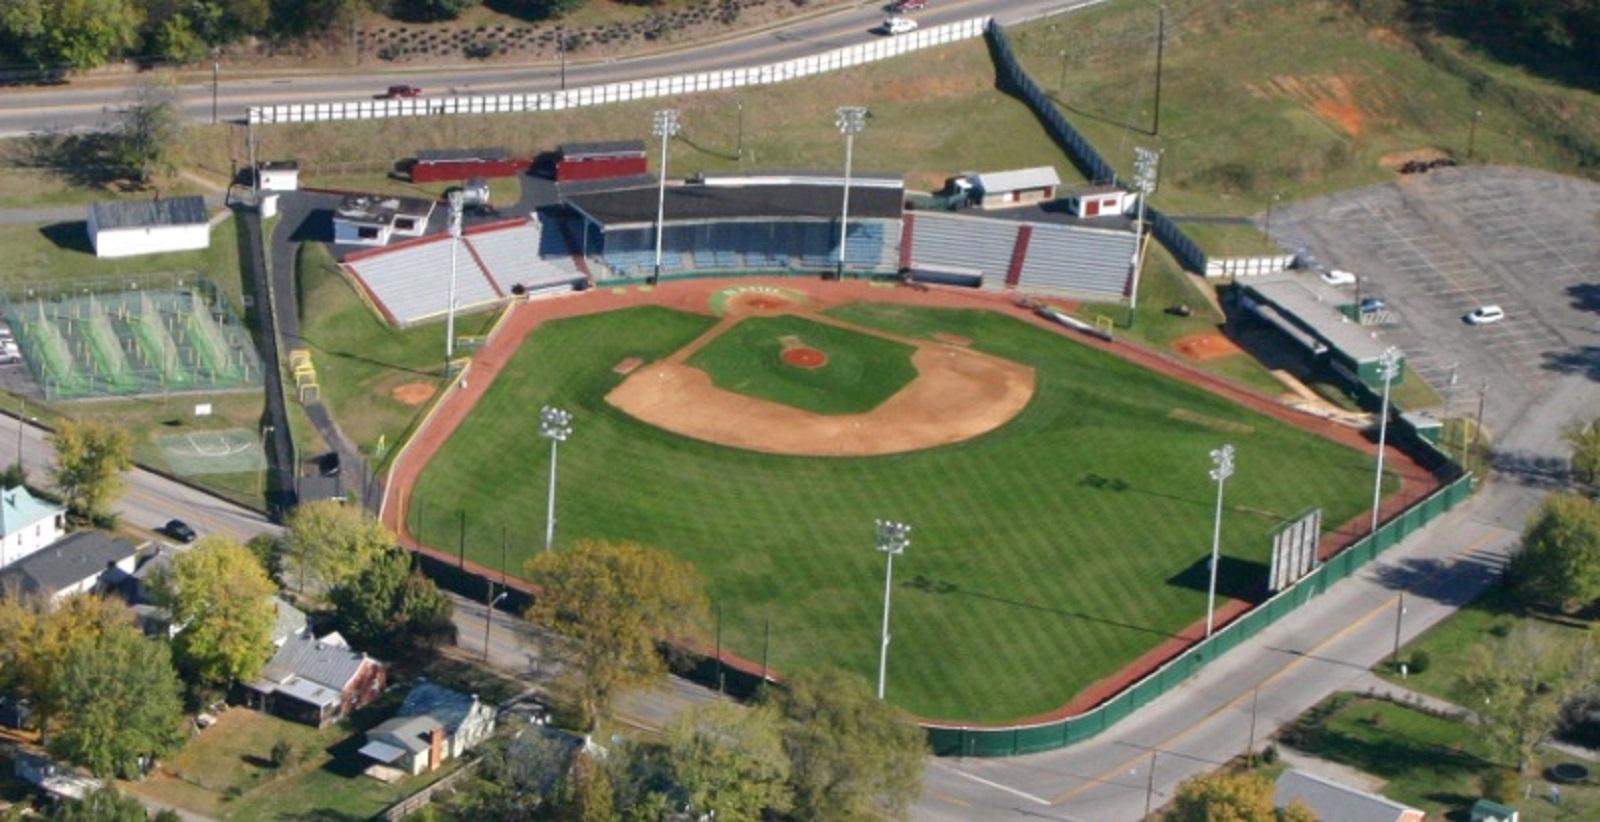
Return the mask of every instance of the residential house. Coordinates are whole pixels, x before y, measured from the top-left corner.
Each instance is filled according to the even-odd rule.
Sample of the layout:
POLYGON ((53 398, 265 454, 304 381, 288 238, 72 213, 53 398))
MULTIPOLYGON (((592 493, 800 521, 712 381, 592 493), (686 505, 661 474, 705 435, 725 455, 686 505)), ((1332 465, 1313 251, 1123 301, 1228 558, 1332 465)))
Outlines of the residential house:
POLYGON ((380 694, 386 682, 387 668, 385 664, 350 648, 337 632, 318 639, 308 631, 288 638, 277 650, 256 679, 241 687, 244 703, 250 707, 291 720, 321 728, 368 704, 380 694))
MULTIPOLYGON (((170 612, 156 604, 155 579, 169 569, 175 557, 190 547, 162 544, 149 551, 141 552, 136 568, 122 587, 122 593, 142 630, 148 635, 174 637, 183 626, 172 624, 170 612)), ((268 598, 275 614, 272 638, 273 646, 280 647, 291 637, 305 632, 308 626, 307 615, 276 594, 269 594, 268 598)))
POLYGON ((133 573, 139 548, 131 542, 100 531, 80 531, 64 538, 0 570, 0 590, 28 595, 38 595, 56 602, 75 594, 113 589, 122 584, 133 573))
POLYGON ((17 749, 12 755, 14 776, 21 782, 36 788, 52 799, 63 800, 81 800, 88 794, 104 786, 101 781, 59 765, 44 755, 25 750, 17 749))
POLYGON ((61 507, 34 497, 25 486, 19 485, 0 492, 0 569, 38 551, 61 538, 65 532, 65 510, 61 507))
POLYGON ((1297 801, 1309 809, 1318 819, 1333 820, 1340 822, 1423 822, 1424 812, 1375 794, 1349 787, 1329 779, 1303 771, 1292 769, 1284 772, 1277 780, 1274 793, 1274 807, 1284 808, 1297 801))
POLYGON ((208 248, 210 238, 209 218, 204 199, 196 195, 144 201, 112 201, 96 203, 90 206, 87 218, 87 233, 98 257, 109 258, 208 248))
POLYGON ((497 709, 481 702, 476 695, 468 695, 424 681, 412 688, 394 717, 370 729, 366 735, 367 743, 359 752, 384 766, 414 775, 436 769, 446 760, 460 757, 494 732, 497 709))

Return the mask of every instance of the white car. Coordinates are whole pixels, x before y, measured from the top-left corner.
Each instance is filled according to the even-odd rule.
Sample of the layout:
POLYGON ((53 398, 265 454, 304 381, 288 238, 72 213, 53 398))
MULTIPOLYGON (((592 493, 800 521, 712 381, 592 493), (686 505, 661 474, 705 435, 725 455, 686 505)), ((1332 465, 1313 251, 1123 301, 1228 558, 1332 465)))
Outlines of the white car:
POLYGON ((1337 287, 1356 284, 1357 277, 1352 273, 1347 271, 1336 269, 1332 269, 1319 274, 1322 281, 1331 286, 1337 287))
POLYGON ((1472 325, 1484 325, 1494 323, 1504 319, 1506 315, 1503 309, 1497 305, 1484 305, 1475 309, 1464 316, 1465 322, 1472 325))
POLYGON ((918 28, 919 24, 913 19, 900 16, 890 16, 884 20, 881 29, 884 33, 893 36, 912 32, 918 28))

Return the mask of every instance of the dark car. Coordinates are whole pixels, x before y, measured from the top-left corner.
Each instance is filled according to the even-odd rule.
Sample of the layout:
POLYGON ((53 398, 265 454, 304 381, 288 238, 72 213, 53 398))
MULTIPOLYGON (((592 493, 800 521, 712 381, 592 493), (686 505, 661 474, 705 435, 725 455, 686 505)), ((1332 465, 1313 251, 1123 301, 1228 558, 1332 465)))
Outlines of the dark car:
POLYGON ((1382 311, 1386 309, 1386 302, 1380 298, 1376 297, 1368 297, 1361 300, 1359 307, 1360 313, 1372 313, 1382 311))
POLYGON ((422 91, 419 87, 411 85, 391 85, 383 96, 389 99, 414 98, 421 95, 422 91))
POLYGON ((189 525, 182 520, 172 519, 163 526, 161 531, 170 537, 183 543, 193 542, 198 536, 196 531, 189 525))
POLYGON ((889 11, 896 13, 921 10, 927 8, 927 0, 896 0, 889 5, 889 11))

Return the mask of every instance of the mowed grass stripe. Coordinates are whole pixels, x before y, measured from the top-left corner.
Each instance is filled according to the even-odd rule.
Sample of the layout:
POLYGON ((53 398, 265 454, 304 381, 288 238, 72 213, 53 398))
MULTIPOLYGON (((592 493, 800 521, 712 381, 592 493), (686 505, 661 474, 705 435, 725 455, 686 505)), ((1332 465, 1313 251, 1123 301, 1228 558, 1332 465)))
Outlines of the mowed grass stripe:
POLYGON ((836 311, 845 318, 917 338, 941 331, 972 337, 975 348, 1035 367, 1039 392, 1016 420, 980 438, 935 450, 865 459, 795 458, 746 452, 682 438, 637 422, 604 404, 603 395, 622 378, 609 370, 622 357, 663 358, 708 328, 711 320, 652 307, 553 322, 535 331, 422 477, 416 492, 423 540, 447 550, 456 547, 456 510, 469 511, 468 557, 498 564, 501 527, 513 534, 512 573, 540 545, 548 449, 532 422, 540 404, 557 403, 576 412, 575 434, 562 449, 559 548, 581 537, 632 539, 662 547, 697 564, 722 612, 724 647, 759 661, 767 622, 772 623, 770 662, 779 672, 832 663, 875 677, 884 562, 872 546, 874 517, 899 519, 914 525, 912 548, 897 559, 890 697, 927 718, 1000 722, 1051 710, 1204 614, 1204 590, 1172 581, 1208 554, 1214 485, 1206 475, 1209 449, 1230 440, 1239 448, 1239 472, 1229 483, 1223 547, 1228 556, 1263 562, 1274 518, 1320 503, 1333 524, 1364 508, 1371 462, 1365 456, 1230 404, 1212 395, 998 314, 857 304, 836 311), (1174 407, 1248 423, 1254 432, 1228 436, 1168 417, 1174 407))

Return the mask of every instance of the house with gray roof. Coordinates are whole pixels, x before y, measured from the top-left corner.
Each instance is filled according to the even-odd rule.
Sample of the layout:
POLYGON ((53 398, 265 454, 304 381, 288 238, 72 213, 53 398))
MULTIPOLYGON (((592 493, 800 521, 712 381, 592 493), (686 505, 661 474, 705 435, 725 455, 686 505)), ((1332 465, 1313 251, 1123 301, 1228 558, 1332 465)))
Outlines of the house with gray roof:
POLYGON ((497 710, 492 706, 482 703, 475 694, 469 695, 423 680, 413 687, 394 717, 370 729, 366 735, 367 743, 359 752, 383 766, 414 775, 435 769, 448 759, 460 757, 494 733, 497 710))
POLYGON ((351 648, 339 634, 333 632, 319 639, 308 631, 288 638, 277 650, 256 679, 242 687, 243 700, 249 707, 320 728, 368 704, 380 694, 386 683, 387 665, 351 648))
POLYGON ((55 601, 80 593, 112 589, 122 584, 134 570, 139 548, 133 543, 104 532, 91 530, 74 533, 0 570, 0 591, 28 595, 36 595, 55 601))
POLYGON ((35 497, 22 485, 0 491, 0 568, 5 567, 46 547, 63 536, 65 525, 65 511, 62 507, 35 497))
POLYGON ((1299 801, 1319 819, 1347 822, 1423 822, 1424 812, 1379 795, 1362 791, 1305 771, 1291 769, 1284 772, 1276 781, 1274 793, 1274 806, 1281 809, 1299 801))
POLYGON ((87 217, 87 231, 97 257, 111 258, 208 248, 210 234, 209 217, 203 196, 191 195, 162 199, 109 201, 91 204, 87 217))

